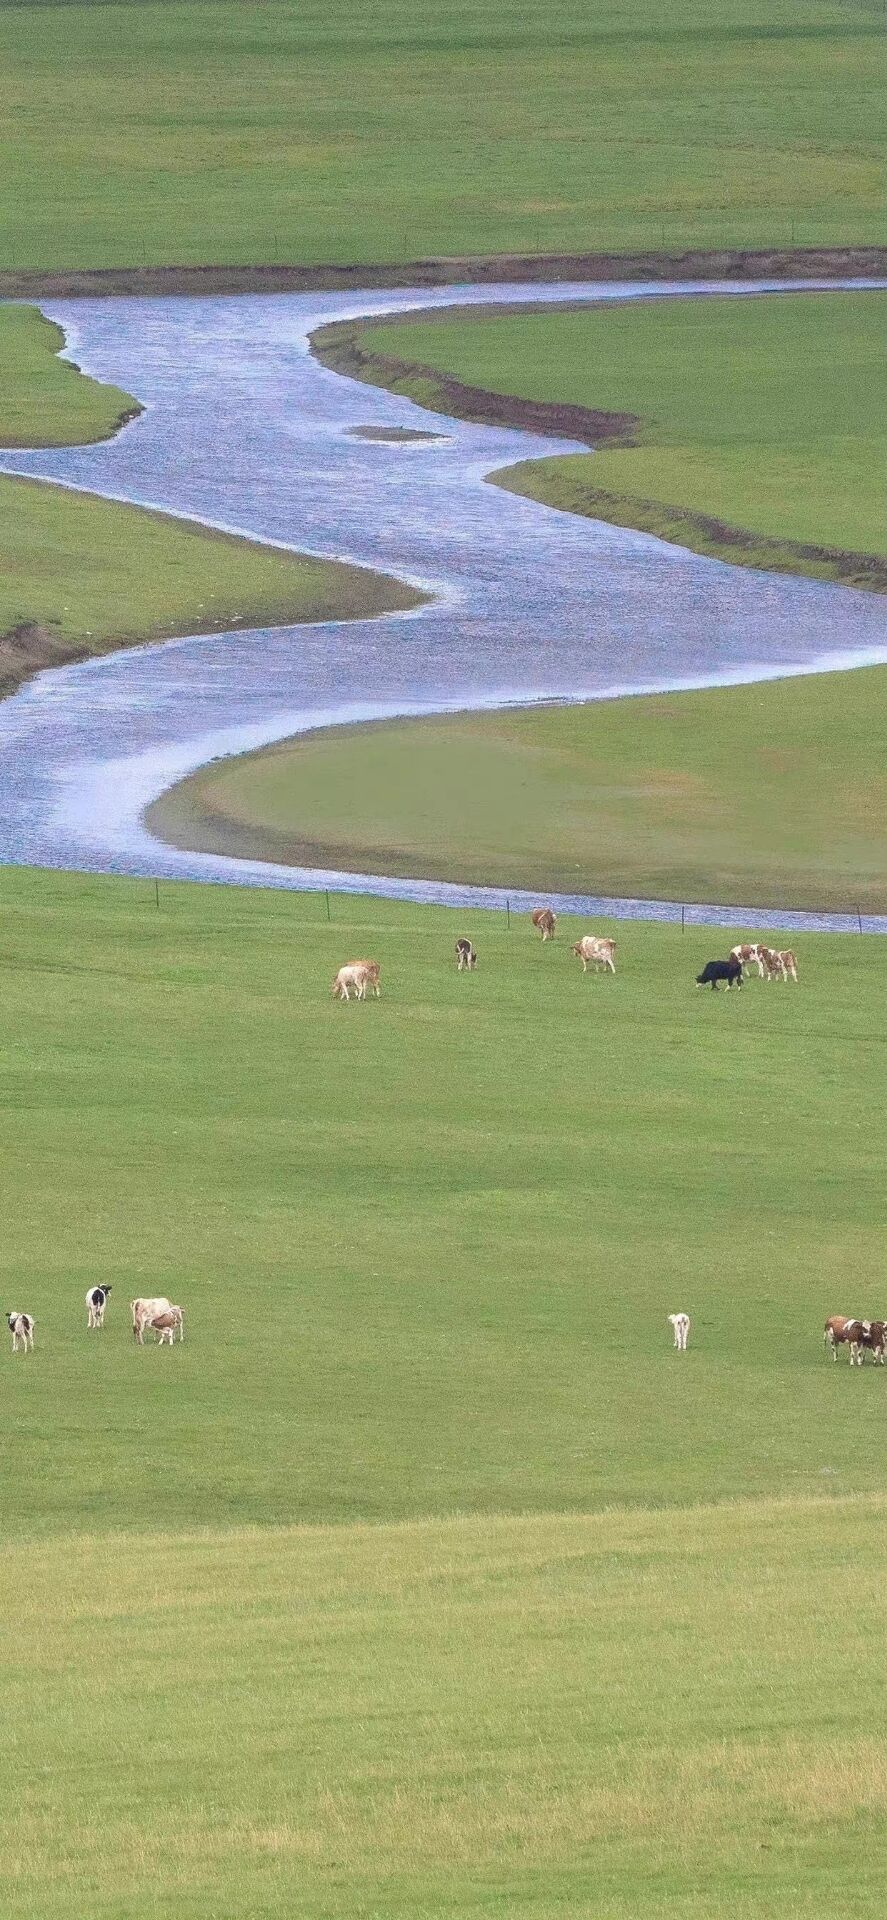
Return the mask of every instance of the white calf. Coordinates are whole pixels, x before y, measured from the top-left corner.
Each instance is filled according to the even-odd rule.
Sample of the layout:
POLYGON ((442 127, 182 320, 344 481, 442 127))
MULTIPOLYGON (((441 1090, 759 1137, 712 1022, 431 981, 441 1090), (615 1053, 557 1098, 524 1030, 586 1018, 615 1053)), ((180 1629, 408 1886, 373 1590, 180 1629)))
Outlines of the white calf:
POLYGON ((674 1349, 681 1351, 686 1350, 690 1328, 690 1318, 685 1312, 668 1315, 668 1322, 672 1325, 674 1337, 674 1349))

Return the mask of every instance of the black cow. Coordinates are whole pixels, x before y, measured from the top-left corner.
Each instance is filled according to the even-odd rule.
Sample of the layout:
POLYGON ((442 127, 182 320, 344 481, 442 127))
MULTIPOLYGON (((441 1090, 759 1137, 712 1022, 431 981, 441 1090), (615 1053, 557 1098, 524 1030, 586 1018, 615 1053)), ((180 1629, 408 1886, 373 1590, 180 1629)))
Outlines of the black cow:
POLYGON ((729 989, 735 985, 742 989, 743 971, 741 961, 731 958, 727 960, 712 960, 707 963, 696 980, 697 986, 710 985, 713 991, 717 991, 719 981, 726 980, 729 989))

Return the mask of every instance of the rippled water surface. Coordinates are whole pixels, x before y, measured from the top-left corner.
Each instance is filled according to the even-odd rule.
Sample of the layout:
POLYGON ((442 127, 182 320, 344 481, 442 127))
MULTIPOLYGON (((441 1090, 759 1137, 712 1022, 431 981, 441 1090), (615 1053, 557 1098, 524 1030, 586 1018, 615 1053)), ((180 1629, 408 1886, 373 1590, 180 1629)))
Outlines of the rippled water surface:
MULTIPOLYGON (((491 470, 523 458, 575 450, 573 443, 444 420, 400 398, 331 374, 308 356, 307 334, 326 320, 419 306, 675 296, 693 289, 587 284, 198 299, 115 299, 41 303, 65 329, 70 353, 86 371, 137 394, 147 410, 112 442, 89 448, 7 453, 0 466, 193 516, 300 549, 377 566, 431 587, 438 598, 420 611, 361 623, 323 624, 175 641, 44 674, 0 706, 0 860, 56 866, 281 885, 317 884, 316 874, 163 848, 141 824, 144 806, 175 779, 208 760, 321 724, 401 713, 702 684, 887 659, 887 600, 817 583, 731 568, 639 534, 563 514, 483 483, 491 470), (353 435, 353 427, 438 429, 435 442, 398 444, 353 435)), ((326 883, 418 896, 411 884, 338 875, 326 883)), ((418 898, 472 897, 471 890, 427 886, 418 898)), ((760 288, 708 288, 749 298, 760 288)))

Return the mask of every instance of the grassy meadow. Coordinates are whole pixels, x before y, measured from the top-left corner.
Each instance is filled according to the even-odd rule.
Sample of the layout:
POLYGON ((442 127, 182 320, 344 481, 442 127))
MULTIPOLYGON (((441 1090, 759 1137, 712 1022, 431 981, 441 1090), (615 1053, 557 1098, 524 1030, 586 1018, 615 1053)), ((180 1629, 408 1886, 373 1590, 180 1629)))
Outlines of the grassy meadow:
POLYGON ((733 246, 841 245, 884 242, 882 15, 872 1, 726 0, 716 13, 702 0, 672 0, 666 12, 651 1, 604 0, 590 12, 569 0, 524 0, 505 12, 491 0, 443 0, 431 10, 380 0, 370 9, 345 0, 333 11, 315 1, 137 0, 115 5, 39 3, 0 7, 0 122, 8 129, 0 152, 9 187, 0 216, 0 251, 7 267, 53 269, 151 264, 394 261, 430 255, 733 246))
POLYGON ((361 1526, 187 1531, 181 1482, 159 1532, 9 1542, 0 1561, 6 1721, 15 1734, 16 1791, 26 1798, 4 1868, 4 1914, 18 1920, 131 1920, 131 1916, 413 1920, 456 1914, 470 1920, 675 1920, 876 1920, 884 1908, 887 1776, 871 1664, 883 1622, 885 1499, 780 1500, 674 1513, 632 1511, 361 1526))
POLYGON ((476 313, 361 328, 361 345, 373 355, 418 365, 416 376, 398 383, 428 402, 427 374, 523 399, 636 416, 631 445, 603 445, 594 453, 529 461, 495 474, 496 482, 556 507, 643 529, 700 551, 716 552, 735 562, 829 576, 827 555, 798 554, 798 546, 834 548, 855 555, 887 555, 882 411, 874 399, 882 390, 886 296, 876 292, 651 302, 562 312, 476 313), (757 536, 742 545, 729 537, 730 528, 757 536))
MULTIPOLYGON (((0 476, 0 697, 33 671, 122 646, 197 632, 287 624, 330 618, 358 618, 419 603, 423 596, 402 582, 362 568, 287 552, 171 517, 44 482, 0 476)), ((140 410, 130 395, 87 377, 57 357, 65 336, 31 306, 0 306, 0 444, 8 447, 77 444, 109 437, 121 422, 140 410)))
POLYGON ((36 1315, 35 1354, 2 1358, 11 1470, 3 1478, 2 1628, 7 1695, 0 1778, 23 1815, 2 1876, 9 1920, 315 1915, 669 1916, 874 1916, 883 1898, 885 1779, 871 1661, 884 1590, 884 1377, 825 1359, 820 1328, 828 1311, 883 1312, 884 996, 881 944, 867 938, 797 940, 802 985, 715 996, 692 985, 700 963, 733 936, 620 923, 616 979, 584 977, 567 949, 578 922, 543 948, 524 920, 333 897, 253 894, 149 883, 3 870, 0 1173, 5 1304, 36 1315), (133 1347, 126 1303, 150 1290, 184 1303, 187 1339, 172 1350, 133 1347), (328 994, 334 967, 355 951, 381 960, 383 999, 343 1007, 328 994), (83 1293, 99 1277, 114 1282, 105 1330, 87 1335, 83 1293), (694 1316, 689 1354, 674 1355, 664 1315, 680 1306, 694 1316), (468 929, 481 955, 475 975, 456 975, 451 944, 468 929))
POLYGON ((880 667, 689 693, 402 721, 314 734, 207 766, 162 797, 151 812, 155 832, 177 844, 284 862, 549 891, 843 911, 887 912, 887 784, 883 746, 887 720, 887 668, 880 667))

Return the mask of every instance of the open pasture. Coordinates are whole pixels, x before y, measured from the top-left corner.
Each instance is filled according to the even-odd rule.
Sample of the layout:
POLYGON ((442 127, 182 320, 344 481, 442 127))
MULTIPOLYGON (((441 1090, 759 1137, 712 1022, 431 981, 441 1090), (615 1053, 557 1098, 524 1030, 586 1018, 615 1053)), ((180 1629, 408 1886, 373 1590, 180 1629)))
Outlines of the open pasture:
POLYGON ((766 1501, 673 1513, 631 1511, 309 1528, 187 1529, 181 1486, 158 1488, 158 1531, 6 1542, 0 1573, 5 1726, 15 1734, 16 1841, 3 1866, 3 1915, 14 1920, 258 1920, 439 1920, 564 1920, 878 1920, 884 1906, 887 1779, 880 1722, 886 1497, 766 1501))
POLYGON ((873 1918, 883 1901, 885 1784, 877 1717, 887 1408, 882 1370, 830 1364, 821 1340, 827 1312, 883 1313, 884 1001, 881 943, 866 938, 799 941, 802 985, 715 996, 692 985, 700 963, 735 936, 617 923, 617 978, 581 975, 566 919, 544 946, 524 921, 343 897, 305 896, 161 885, 130 881, 4 870, 0 1095, 3 1301, 36 1315, 34 1354, 0 1353, 11 1470, 3 1478, 2 1632, 8 1736, 0 1773, 22 1810, 4 1873, 4 1915, 20 1920, 145 1920, 145 1916, 280 1920, 297 1908, 308 1916, 480 1914, 550 1920, 565 1910, 608 1920, 873 1918), (170 1350, 133 1344, 127 1301, 150 1291, 184 1303, 188 1337, 170 1350), (381 962, 383 998, 344 1006, 329 997, 334 968, 355 953, 381 962), (83 1294, 99 1278, 113 1283, 104 1329, 87 1332, 83 1294), (694 1317, 689 1352, 676 1355, 665 1314, 683 1307, 694 1317), (479 953, 476 972, 457 974, 453 941, 469 930, 479 953))
POLYGON ((173 1509, 176 1522, 210 1526, 672 1504, 773 1493, 862 1492, 882 1485, 886 1438, 881 1377, 825 1363, 821 1326, 830 1312, 885 1317, 882 1236, 884 1010, 882 945, 872 938, 777 939, 799 949, 799 987, 749 982, 741 994, 710 994, 693 985, 703 961, 726 953, 739 934, 615 924, 617 977, 585 975, 568 947, 582 927, 561 918, 555 941, 542 945, 527 922, 335 897, 329 926, 322 898, 161 885, 159 912, 149 884, 5 871, 3 878, 3 1303, 36 1316, 36 1352, 7 1359, 4 1394, 29 1473, 4 1489, 9 1520, 38 1530, 153 1525, 173 1509), (160 1293, 185 1306, 187 1339, 172 1350, 133 1347, 127 1301, 160 1293), (337 965, 357 954, 381 962, 382 999, 341 1005, 329 993, 337 965), (83 1293, 99 1279, 114 1285, 103 1332, 86 1333, 83 1293), (681 1308, 693 1316, 690 1352, 676 1359, 665 1315, 681 1308), (457 974, 453 940, 467 930, 476 941, 477 971, 457 974))
POLYGON ((702 0, 638 1, 609 0, 583 11, 570 0, 527 0, 507 11, 489 0, 446 0, 422 10, 398 0, 291 5, 285 0, 132 0, 126 5, 44 2, 0 7, 0 119, 6 128, 0 250, 6 266, 52 270, 151 264, 388 261, 479 253, 884 243, 883 115, 878 58, 883 21, 869 0, 848 7, 839 0, 725 0, 716 13, 702 0))

